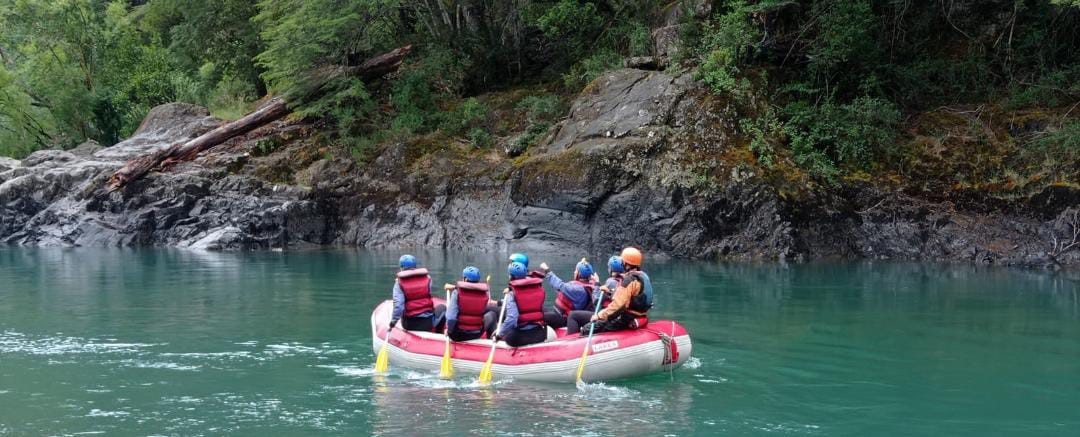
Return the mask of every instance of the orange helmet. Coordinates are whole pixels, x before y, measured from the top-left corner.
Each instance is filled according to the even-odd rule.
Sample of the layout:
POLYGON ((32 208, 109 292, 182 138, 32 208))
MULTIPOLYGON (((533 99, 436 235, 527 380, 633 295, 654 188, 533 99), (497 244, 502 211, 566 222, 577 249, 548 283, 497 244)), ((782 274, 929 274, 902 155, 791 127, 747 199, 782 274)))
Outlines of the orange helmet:
POLYGON ((627 247, 622 251, 620 256, 625 264, 631 265, 639 267, 642 265, 643 255, 641 251, 635 248, 631 247, 627 247))

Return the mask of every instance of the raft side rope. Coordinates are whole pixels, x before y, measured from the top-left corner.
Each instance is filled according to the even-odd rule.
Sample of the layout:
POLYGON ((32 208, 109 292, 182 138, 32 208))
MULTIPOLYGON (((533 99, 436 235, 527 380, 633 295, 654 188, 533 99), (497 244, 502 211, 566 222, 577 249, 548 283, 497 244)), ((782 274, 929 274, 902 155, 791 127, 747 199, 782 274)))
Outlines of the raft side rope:
MULTIPOLYGON (((669 372, 672 382, 674 379, 674 367, 675 369, 674 361, 677 361, 677 357, 673 357, 672 361, 673 361, 672 365, 669 366, 669 372)), ((675 324, 673 320, 672 325, 672 332, 671 337, 672 341, 674 341, 675 335, 675 324)))

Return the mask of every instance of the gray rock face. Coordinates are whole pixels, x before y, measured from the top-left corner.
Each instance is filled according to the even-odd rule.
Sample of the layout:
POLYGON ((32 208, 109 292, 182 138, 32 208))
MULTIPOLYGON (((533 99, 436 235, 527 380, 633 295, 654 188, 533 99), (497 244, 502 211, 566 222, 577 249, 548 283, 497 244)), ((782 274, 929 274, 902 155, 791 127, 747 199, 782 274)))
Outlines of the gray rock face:
POLYGON ((193 161, 147 177, 112 193, 103 191, 104 180, 127 159, 195 136, 219 124, 204 109, 178 103, 155 108, 132 138, 106 149, 89 143, 71 151, 40 151, 20 161, 0 160, 0 241, 21 245, 110 246, 163 245, 212 250, 335 245, 378 247, 441 247, 446 249, 564 251, 606 255, 629 243, 643 246, 651 255, 753 259, 801 259, 836 257, 942 260, 1031 265, 1078 264, 1080 250, 1060 250, 1080 225, 1075 213, 1080 194, 1064 188, 1034 196, 1027 207, 965 208, 917 199, 869 184, 785 194, 749 169, 719 157, 732 150, 735 114, 686 78, 648 71, 618 70, 597 79, 573 104, 569 115, 546 141, 515 161, 494 157, 480 164, 461 165, 450 151, 433 153, 418 162, 407 144, 391 147, 360 170, 349 160, 318 157, 302 160, 281 150, 263 158, 254 153, 260 135, 297 135, 294 126, 260 133, 223 145, 193 161))
POLYGON ((676 78, 660 72, 624 69, 606 73, 595 81, 572 105, 569 119, 561 124, 554 140, 548 148, 548 152, 561 152, 573 147, 587 149, 615 145, 623 146, 627 143, 652 142, 672 117, 677 104, 690 85, 687 76, 676 78))
POLYGON ((304 199, 308 193, 295 188, 280 190, 254 178, 227 176, 219 169, 195 163, 177 171, 157 174, 112 193, 103 191, 104 181, 128 159, 201 134, 219 124, 204 109, 184 104, 167 104, 154 109, 130 139, 108 148, 86 143, 71 151, 46 150, 37 152, 0 174, 0 240, 14 244, 56 246, 104 246, 169 245, 185 247, 227 249, 279 246, 288 242, 287 232, 322 243, 318 219, 304 217, 311 212, 311 202, 304 199))

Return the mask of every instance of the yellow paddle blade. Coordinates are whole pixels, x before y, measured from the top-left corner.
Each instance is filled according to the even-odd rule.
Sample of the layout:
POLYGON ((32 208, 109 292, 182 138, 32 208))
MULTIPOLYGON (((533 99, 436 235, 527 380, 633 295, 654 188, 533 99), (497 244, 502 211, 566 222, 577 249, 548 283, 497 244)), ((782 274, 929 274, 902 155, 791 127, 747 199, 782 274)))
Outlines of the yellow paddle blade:
POLYGON ((481 370, 478 380, 481 384, 490 384, 492 380, 492 360, 488 360, 484 365, 481 370))
POLYGON ((454 374, 453 366, 451 358, 451 350, 450 345, 451 344, 447 343, 441 365, 439 375, 441 379, 452 379, 454 374))
POLYGON ((587 345, 583 352, 577 371, 576 376, 576 380, 578 383, 582 382, 582 377, 586 362, 589 350, 587 345))
POLYGON ((388 342, 384 340, 383 346, 381 347, 376 360, 375 368, 375 372, 380 373, 387 373, 389 365, 388 346, 388 342))

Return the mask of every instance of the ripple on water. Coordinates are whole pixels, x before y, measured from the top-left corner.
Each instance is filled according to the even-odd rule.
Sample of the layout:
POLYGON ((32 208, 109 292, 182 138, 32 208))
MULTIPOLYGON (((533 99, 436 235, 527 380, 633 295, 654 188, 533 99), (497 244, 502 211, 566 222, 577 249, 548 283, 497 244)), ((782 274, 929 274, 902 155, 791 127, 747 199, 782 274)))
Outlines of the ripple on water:
POLYGON ((640 392, 629 388, 617 386, 608 385, 602 382, 597 382, 593 383, 584 383, 579 385, 579 395, 589 399, 596 398, 600 398, 614 400, 621 400, 635 398, 639 396, 640 392))
POLYGON ((37 338, 24 334, 12 331, 5 331, 0 334, 0 353, 36 355, 94 354, 122 354, 139 353, 150 347, 165 345, 165 343, 123 343, 117 342, 113 339, 100 340, 66 336, 49 336, 37 338))
POLYGON ((367 377, 377 375, 373 367, 359 367, 335 365, 318 365, 315 367, 329 369, 340 375, 352 377, 367 377))
POLYGON ((195 366, 185 365, 169 362, 155 362, 135 361, 131 367, 151 369, 162 369, 184 371, 198 371, 202 366, 195 366))
POLYGON ((130 413, 126 411, 109 411, 97 409, 93 409, 88 413, 87 412, 86 417, 122 417, 130 415, 130 413))

